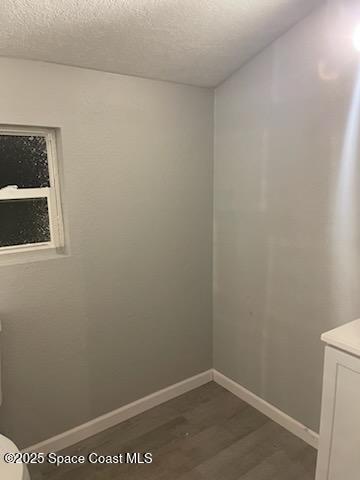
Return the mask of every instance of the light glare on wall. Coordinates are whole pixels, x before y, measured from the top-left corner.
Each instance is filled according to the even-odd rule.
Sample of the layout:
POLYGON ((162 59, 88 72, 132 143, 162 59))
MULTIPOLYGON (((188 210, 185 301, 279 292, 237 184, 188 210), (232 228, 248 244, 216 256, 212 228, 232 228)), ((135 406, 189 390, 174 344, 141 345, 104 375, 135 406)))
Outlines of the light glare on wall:
POLYGON ((353 44, 356 50, 360 52, 360 23, 355 29, 353 35, 353 44))

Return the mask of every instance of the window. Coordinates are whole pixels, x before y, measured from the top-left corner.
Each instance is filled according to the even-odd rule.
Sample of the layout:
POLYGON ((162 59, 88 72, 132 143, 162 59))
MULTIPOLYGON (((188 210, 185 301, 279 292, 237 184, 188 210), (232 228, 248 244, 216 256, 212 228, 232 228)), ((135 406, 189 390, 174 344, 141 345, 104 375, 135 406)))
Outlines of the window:
POLYGON ((63 230, 56 153, 56 136, 54 130, 49 129, 14 127, 0 127, 0 254, 23 252, 43 249, 58 248, 63 246, 63 230))

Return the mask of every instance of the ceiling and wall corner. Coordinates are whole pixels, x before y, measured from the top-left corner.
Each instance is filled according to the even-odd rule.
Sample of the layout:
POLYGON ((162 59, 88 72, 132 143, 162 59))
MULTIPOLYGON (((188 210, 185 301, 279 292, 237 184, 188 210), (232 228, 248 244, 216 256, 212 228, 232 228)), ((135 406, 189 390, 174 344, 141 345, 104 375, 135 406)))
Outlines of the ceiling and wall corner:
POLYGON ((242 65, 324 1, 320 0, 159 0, 67 0, 58 1, 40 0, 33 2, 25 0, 2 0, 0 7, 0 55, 69 65, 123 74, 164 80, 212 88, 222 82, 242 65))
MULTIPOLYGON (((117 1, 113 0, 3 0, 0 4, 0 56, 26 58, 22 60, 2 58, 0 79, 1 123, 48 125, 61 127, 66 196, 72 255, 61 261, 10 266, 0 270, 2 315, 4 319, 4 390, 6 398, 0 412, 1 431, 23 446, 35 443, 210 367, 212 360, 212 313, 211 309, 212 269, 213 95, 211 90, 135 78, 141 76, 211 87, 220 83, 245 62, 322 2, 318 0, 146 0, 117 1), (29 61, 30 59, 122 73, 118 75, 29 61), (106 236, 109 212, 120 219, 106 236), (104 159, 112 174, 108 176, 99 159, 104 159), (61 405, 54 417, 53 406, 61 396, 61 405), (34 370, 42 373, 34 379, 34 370)), ((263 74, 248 82, 249 88, 265 79, 271 70, 262 69, 263 74)), ((237 341, 240 331, 224 328, 225 334, 237 341)), ((234 341, 224 353, 231 358, 234 341)), ((243 176, 245 195, 250 189, 243 176)), ((234 143, 244 138, 235 132, 234 143)), ((216 352, 218 369, 223 366, 216 352)), ((283 61, 291 74, 290 62, 283 61)), ((294 65, 298 58, 288 55, 294 65)), ((249 342, 244 351, 254 346, 249 342)))

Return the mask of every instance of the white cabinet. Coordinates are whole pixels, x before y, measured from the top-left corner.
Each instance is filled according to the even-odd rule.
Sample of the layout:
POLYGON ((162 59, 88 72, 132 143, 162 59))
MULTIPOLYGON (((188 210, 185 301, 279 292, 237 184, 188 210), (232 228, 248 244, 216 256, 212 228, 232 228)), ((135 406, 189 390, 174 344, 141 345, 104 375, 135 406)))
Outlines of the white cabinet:
POLYGON ((325 352, 324 378, 319 446, 316 480, 360 480, 360 319, 323 335, 322 338, 327 344, 325 352))

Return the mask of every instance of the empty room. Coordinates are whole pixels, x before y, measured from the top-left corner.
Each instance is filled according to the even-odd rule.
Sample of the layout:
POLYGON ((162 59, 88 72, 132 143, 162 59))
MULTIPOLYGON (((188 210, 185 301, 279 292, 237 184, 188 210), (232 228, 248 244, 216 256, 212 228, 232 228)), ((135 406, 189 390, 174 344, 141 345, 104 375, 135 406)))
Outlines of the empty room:
POLYGON ((1 0, 0 11, 0 480, 360 480, 360 1, 350 0, 1 0))

